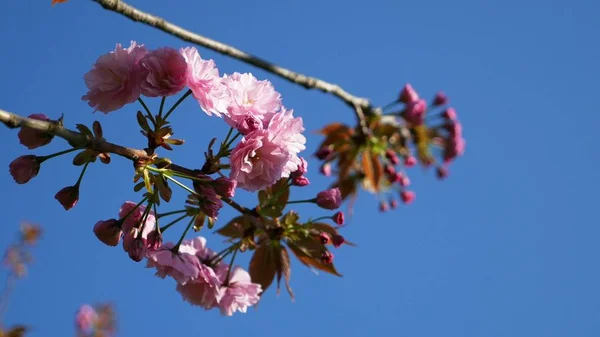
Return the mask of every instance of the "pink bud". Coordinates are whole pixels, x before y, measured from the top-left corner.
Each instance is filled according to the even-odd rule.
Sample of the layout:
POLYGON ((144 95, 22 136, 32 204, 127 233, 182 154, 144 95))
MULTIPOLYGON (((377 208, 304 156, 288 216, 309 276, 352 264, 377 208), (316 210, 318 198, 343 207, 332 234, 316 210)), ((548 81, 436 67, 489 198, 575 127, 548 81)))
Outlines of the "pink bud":
POLYGON ((144 241, 141 237, 133 240, 129 250, 128 249, 128 254, 131 259, 136 262, 140 262, 144 257, 147 249, 144 241))
POLYGON ((442 114, 443 118, 450 120, 456 120, 457 116, 456 112, 454 108, 450 107, 450 108, 445 109, 442 114))
POLYGON ((339 248, 345 241, 344 237, 336 234, 336 235, 333 236, 332 241, 335 248, 339 248))
POLYGON ((300 176, 304 175, 307 171, 308 164, 306 160, 302 157, 300 159, 301 163, 298 165, 298 169, 294 172, 291 175, 292 178, 300 177, 300 176))
POLYGON ((237 186, 237 181, 235 180, 224 177, 219 177, 213 181, 213 187, 215 192, 222 197, 231 198, 235 195, 235 190, 237 186))
POLYGON ((333 152, 333 151, 330 147, 326 146, 321 148, 315 153, 315 157, 316 157, 321 160, 323 160, 329 157, 333 152))
POLYGON ((402 178, 398 181, 400 185, 400 186, 405 187, 409 186, 411 182, 409 178, 406 176, 402 176, 402 178))
POLYGON ((96 236, 100 241, 109 246, 116 246, 119 242, 122 236, 122 232, 118 225, 118 221, 115 219, 109 219, 111 220, 100 221, 95 224, 93 230, 96 236))
POLYGON ((427 104, 425 100, 421 99, 420 100, 407 103, 405 110, 402 113, 402 117, 409 123, 415 125, 422 125, 424 122, 425 113, 427 109, 427 104))
MULTIPOLYGON (((26 127, 22 127, 18 134, 19 139, 21 144, 25 146, 29 149, 34 149, 46 145, 51 142, 54 136, 31 128, 26 127)), ((51 121, 46 115, 42 114, 31 114, 28 118, 37 120, 46 121, 51 121)))
POLYGON ((238 123, 236 127, 241 134, 245 135, 262 128, 262 122, 258 119, 252 115, 248 115, 239 123, 238 123))
POLYGON ((344 223, 344 213, 340 211, 338 211, 338 212, 334 214, 333 219, 334 222, 339 225, 343 225, 344 223))
POLYGON ((212 218, 217 218, 219 210, 221 209, 223 205, 222 201, 218 197, 215 191, 212 187, 199 184, 194 184, 195 189, 198 194, 198 197, 200 201, 200 209, 208 216, 212 218))
POLYGON ((379 206, 380 213, 381 212, 387 212, 389 209, 389 205, 386 203, 388 202, 382 201, 379 206))
POLYGON ((399 164, 400 161, 398 157, 395 152, 391 149, 387 149, 385 153, 385 155, 388 160, 392 165, 396 165, 399 164))
POLYGON ((155 250, 159 249, 162 245, 163 241, 162 234, 161 234, 156 230, 154 230, 148 234, 147 241, 147 248, 151 250, 155 250))
POLYGON ((331 165, 328 163, 326 163, 321 166, 320 171, 323 175, 327 177, 331 176, 332 172, 331 165))
POLYGON ((416 101, 420 98, 419 97, 417 93, 410 84, 405 84, 405 85, 401 91, 399 97, 399 101, 404 103, 408 103, 416 101))
POLYGON ((328 189, 318 193, 316 198, 316 202, 319 207, 326 209, 334 210, 340 207, 342 200, 341 193, 339 188, 331 188, 333 189, 328 189))
POLYGON ((417 162, 416 158, 412 156, 407 156, 409 157, 405 157, 404 161, 404 165, 407 167, 411 167, 415 166, 417 162))
POLYGON ((292 184, 295 186, 301 187, 309 185, 310 183, 309 179, 304 176, 299 176, 301 177, 296 177, 292 179, 292 184))
POLYGON ((394 209, 396 209, 398 205, 398 202, 394 199, 390 200, 390 204, 389 202, 391 208, 394 209))
POLYGON ((411 191, 402 191, 400 195, 403 202, 403 203, 408 204, 412 202, 415 198, 415 193, 411 191))
POLYGON ((449 173, 446 167, 441 166, 436 169, 436 174, 439 179, 443 179, 447 177, 449 173))
POLYGON ((319 232, 319 237, 320 241, 322 244, 326 244, 330 242, 330 238, 329 234, 325 233, 326 232, 321 232, 320 234, 319 232))
POLYGON ((448 100, 448 98, 445 93, 440 91, 440 92, 437 93, 433 101, 433 105, 435 106, 439 106, 447 104, 448 100))
POLYGON ((138 228, 133 227, 128 231, 124 233, 123 238, 123 249, 127 252, 132 249, 134 240, 137 238, 139 232, 138 228))
POLYGON ((390 165, 384 165, 384 172, 389 178, 390 176, 392 180, 395 175, 396 175, 396 171, 394 167, 390 165))
POLYGON ((332 264, 333 262, 334 256, 331 252, 327 251, 324 251, 321 256, 321 259, 323 263, 328 264, 332 264))
POLYGON ((79 185, 69 186, 62 189, 55 195, 55 199, 59 201, 59 202, 67 211, 74 207, 78 203, 79 195, 79 185))
POLYGON ((9 170, 11 175, 15 181, 19 184, 24 184, 26 183, 38 175, 40 168, 40 162, 37 156, 33 155, 24 155, 13 160, 9 165, 9 170))

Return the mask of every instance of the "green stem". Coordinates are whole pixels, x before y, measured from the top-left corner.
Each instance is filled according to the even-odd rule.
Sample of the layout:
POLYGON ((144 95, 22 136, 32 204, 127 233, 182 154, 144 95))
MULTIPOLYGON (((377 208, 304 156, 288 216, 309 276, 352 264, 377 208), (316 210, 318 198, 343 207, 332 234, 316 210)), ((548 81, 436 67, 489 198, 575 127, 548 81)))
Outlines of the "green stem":
POLYGON ((235 136, 229 141, 225 147, 226 150, 229 150, 229 148, 232 144, 241 134, 242 133, 237 132, 235 136))
POLYGON ((121 221, 125 220, 128 217, 143 203, 148 199, 148 195, 147 195, 133 208, 121 219, 119 220, 121 221))
POLYGON ((76 184, 75 185, 78 189, 80 185, 80 184, 85 173, 89 164, 89 162, 85 164, 80 174, 76 184))
POLYGON ((158 114, 159 120, 162 116, 162 114, 166 98, 164 95, 161 100, 159 111, 159 116, 158 114))
POLYGON ((184 213, 188 211, 185 209, 181 210, 174 211, 163 213, 159 215, 157 215, 157 219, 162 217, 171 215, 176 214, 184 213))
POLYGON ((181 183, 177 180, 173 178, 168 175, 162 175, 173 182, 190 193, 194 195, 198 195, 197 193, 188 187, 181 183))
POLYGON ((160 231, 161 233, 165 231, 170 227, 176 223, 180 221, 186 217, 187 217, 187 214, 184 214, 184 215, 178 218, 166 225, 161 228, 160 231))
POLYGON ((153 208, 155 215, 155 227, 159 234, 161 234, 159 223, 159 219, 157 209, 157 204, 155 203, 153 203, 153 208))
POLYGON ((188 90, 185 94, 181 96, 177 102, 171 107, 164 117, 163 119, 165 122, 170 115, 178 106, 180 104, 193 92, 190 90, 188 90))
POLYGON ((69 149, 52 154, 45 156, 39 156, 38 158, 38 162, 40 163, 44 162, 44 161, 58 156, 72 152, 81 149, 79 148, 73 148, 69 149))
POLYGON ((399 103, 399 100, 396 100, 394 101, 390 103, 389 103, 383 107, 382 106, 382 110, 384 110, 393 106, 399 103))
POLYGON ((177 243, 173 248, 172 250, 175 254, 176 253, 179 251, 179 248, 186 235, 193 224, 197 216, 198 215, 196 215, 192 217, 192 218, 182 235, 177 243))
POLYGON ((224 148, 225 146, 225 144, 227 144, 231 135, 232 135, 234 128, 232 127, 231 126, 227 134, 225 139, 222 144, 221 148, 224 148))
POLYGON ((138 100, 143 107, 146 112, 150 115, 151 115, 151 113, 149 109, 145 103, 142 99, 141 97, 139 98, 138 99, 138 100))
POLYGON ((287 204, 304 203, 312 203, 316 202, 316 198, 312 198, 314 199, 299 200, 295 201, 288 201, 287 204))
POLYGON ((225 280, 224 285, 227 286, 229 285, 229 279, 231 270, 233 266, 234 261, 239 247, 236 247, 233 253, 233 255, 231 261, 229 265, 228 271, 225 280))

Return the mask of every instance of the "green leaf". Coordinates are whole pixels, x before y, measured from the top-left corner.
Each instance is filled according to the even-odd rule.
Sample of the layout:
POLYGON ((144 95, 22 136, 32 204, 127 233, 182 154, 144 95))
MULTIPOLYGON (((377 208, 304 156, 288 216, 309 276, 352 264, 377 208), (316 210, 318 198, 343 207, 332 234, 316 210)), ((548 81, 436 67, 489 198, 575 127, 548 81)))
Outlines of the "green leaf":
POLYGON ((277 182, 273 185, 259 192, 258 196, 260 205, 260 213, 263 215, 273 217, 277 217, 281 216, 289 198, 289 186, 287 185, 288 179, 286 178, 282 178, 277 182))
POLYGON ((289 211, 282 219, 282 221, 285 225, 290 226, 296 225, 297 224, 299 219, 299 215, 294 211, 289 211))
POLYGON ((93 152, 89 150, 86 149, 77 154, 73 159, 73 165, 77 166, 81 166, 89 162, 95 161, 95 156, 93 152))
POLYGON ((138 124, 144 131, 149 132, 151 131, 151 129, 146 118, 141 111, 138 111, 136 116, 138 124))

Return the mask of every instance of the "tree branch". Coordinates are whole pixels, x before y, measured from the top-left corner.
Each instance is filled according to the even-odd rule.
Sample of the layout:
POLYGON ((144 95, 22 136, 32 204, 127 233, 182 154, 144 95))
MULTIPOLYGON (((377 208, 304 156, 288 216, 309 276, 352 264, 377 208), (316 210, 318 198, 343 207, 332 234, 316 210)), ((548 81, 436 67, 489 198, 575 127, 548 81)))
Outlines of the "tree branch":
MULTIPOLYGON (((60 123, 37 120, 24 117, 0 109, 0 121, 10 129, 26 127, 62 138, 69 142, 71 146, 91 149, 100 152, 106 152, 116 154, 131 160, 135 163, 148 162, 157 158, 156 154, 149 154, 144 150, 130 148, 111 143, 103 140, 94 139, 83 134, 63 127, 60 123)), ((201 170, 196 170, 173 164, 167 165, 157 165, 161 168, 167 167, 171 170, 185 175, 192 176, 202 173, 201 170)), ((223 201, 235 209, 242 213, 254 216, 258 216, 256 211, 245 207, 228 198, 222 198, 223 201)))
POLYGON ((234 47, 209 38, 190 31, 149 13, 144 12, 120 0, 92 0, 101 5, 104 9, 118 13, 134 21, 142 23, 156 28, 181 39, 210 49, 225 55, 242 61, 260 68, 308 89, 316 89, 333 95, 339 98, 347 104, 354 110, 357 117, 363 133, 367 134, 365 116, 373 113, 371 105, 367 99, 350 94, 338 85, 327 82, 317 78, 307 76, 276 65, 265 60, 242 51, 234 47))

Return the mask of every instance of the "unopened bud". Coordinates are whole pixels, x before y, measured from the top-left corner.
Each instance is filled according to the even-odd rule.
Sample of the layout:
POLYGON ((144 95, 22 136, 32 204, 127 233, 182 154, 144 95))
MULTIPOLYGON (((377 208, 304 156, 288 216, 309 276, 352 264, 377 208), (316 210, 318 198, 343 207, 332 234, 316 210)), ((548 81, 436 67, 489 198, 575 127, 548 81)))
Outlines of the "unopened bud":
POLYGON ((333 262, 334 256, 331 252, 327 251, 324 251, 321 256, 321 259, 323 263, 328 264, 332 264, 333 262))
POLYGON ((416 196, 414 192, 410 191, 402 191, 400 195, 403 202, 403 203, 408 204, 412 202, 415 198, 416 196))
POLYGON ((320 171, 323 175, 327 177, 331 176, 332 172, 331 165, 328 163, 326 163, 321 166, 320 171))
POLYGON ((419 99, 419 97, 417 93, 410 84, 407 83, 402 89, 399 96, 399 101, 404 103, 408 103, 413 102, 419 99))
POLYGON ((336 234, 336 235, 333 236, 332 241, 335 248, 339 248, 345 241, 344 237, 336 234))
POLYGON ((447 168, 442 166, 441 166, 436 169, 436 174, 439 179, 445 179, 448 175, 449 173, 447 168))
POLYGON ((330 147, 326 146, 321 148, 315 153, 315 157, 316 157, 321 160, 323 160, 329 157, 333 152, 333 151, 330 147))
POLYGON ((445 93, 440 91, 440 92, 437 93, 433 101, 433 105, 435 106, 439 106, 447 104, 448 100, 448 98, 445 93))
POLYGON ((400 161, 396 153, 391 149, 387 149, 385 153, 385 155, 388 160, 392 165, 396 165, 400 163, 400 161))
POLYGON ((309 185, 310 183, 309 179, 304 176, 299 176, 301 177, 296 177, 292 179, 292 184, 295 186, 301 187, 309 185))
POLYGON ((331 188, 333 189, 328 189, 318 193, 316 198, 316 202, 319 207, 326 209, 334 210, 340 207, 342 200, 341 193, 339 188, 331 188))
POLYGON ((319 233, 319 239, 322 244, 326 244, 330 242, 330 238, 329 234, 325 233, 326 232, 323 232, 319 233))
POLYGON ((344 223, 344 213, 340 211, 336 213, 335 213, 333 217, 333 221, 337 224, 339 225, 343 225, 344 223))
POLYGON ((413 156, 406 156, 404 160, 404 165, 407 167, 412 167, 416 165, 417 161, 415 157, 413 156))
POLYGON ((62 189, 55 195, 55 199, 59 201, 59 202, 63 207, 67 211, 74 207, 77 203, 79 198, 79 185, 69 186, 62 189))
POLYGON ((111 220, 100 221, 96 223, 93 229, 94 233, 99 240, 105 244, 109 246, 116 246, 119 242, 122 236, 122 232, 118 225, 118 221, 115 219, 109 219, 111 220))

